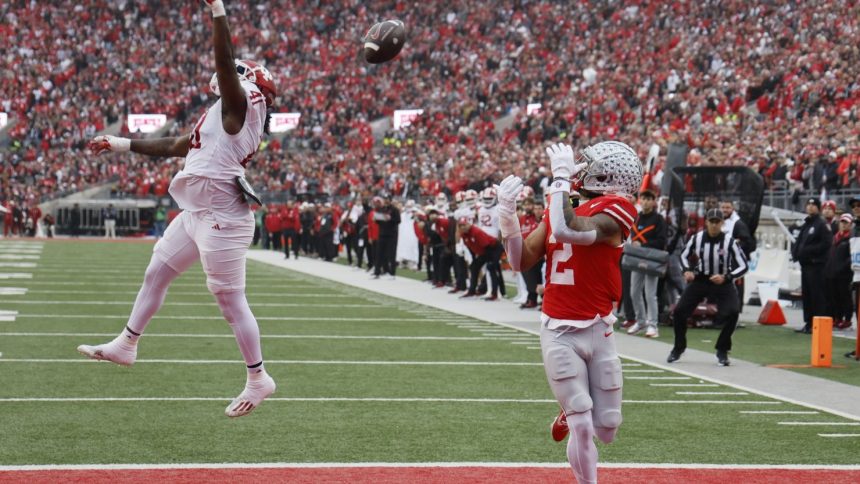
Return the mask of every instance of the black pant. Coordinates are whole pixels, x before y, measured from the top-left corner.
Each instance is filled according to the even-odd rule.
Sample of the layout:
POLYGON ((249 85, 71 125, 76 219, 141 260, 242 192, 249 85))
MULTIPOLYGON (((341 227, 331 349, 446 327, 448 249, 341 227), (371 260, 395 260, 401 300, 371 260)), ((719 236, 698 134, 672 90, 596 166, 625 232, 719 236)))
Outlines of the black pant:
POLYGON ((840 321, 850 321, 853 315, 854 307, 853 299, 851 293, 851 283, 853 274, 850 272, 846 274, 838 274, 834 277, 827 277, 825 280, 829 311, 828 315, 832 317, 834 323, 840 321))
POLYGON ((398 238, 395 236, 390 236, 386 237, 381 237, 377 242, 374 274, 379 275, 384 272, 395 276, 396 268, 395 260, 396 256, 397 242, 398 238))
POLYGON ((632 321, 636 319, 634 308, 631 295, 631 271, 621 269, 622 283, 622 307, 625 319, 629 321, 632 321))
POLYGON ((356 255, 356 265, 358 268, 362 268, 364 256, 366 251, 368 252, 368 265, 370 265, 370 259, 368 242, 367 238, 360 235, 356 235, 354 241, 354 248, 356 255))
POLYGON ((803 318, 806 325, 811 326, 814 316, 825 316, 828 314, 826 298, 824 291, 825 285, 824 268, 824 264, 801 264, 801 283, 803 310, 803 318))
POLYGON ((352 253, 354 249, 355 243, 355 234, 346 234, 342 240, 343 245, 346 252, 348 263, 350 265, 352 265, 353 261, 352 253))
POLYGON ((471 276, 469 292, 476 292, 480 270, 486 263, 489 274, 492 286, 492 291, 491 295, 495 296, 500 287, 501 282, 499 279, 500 271, 498 267, 502 249, 501 244, 497 244, 488 248, 483 254, 474 258, 470 266, 471 276))
POLYGON ((688 285, 681 296, 673 314, 674 334, 675 338, 673 352, 682 353, 687 347, 686 333, 687 329, 687 320, 692 314, 696 307, 703 299, 707 298, 708 302, 716 305, 717 311, 714 324, 723 326, 715 346, 718 351, 730 352, 732 345, 731 338, 738 320, 738 294, 733 283, 727 282, 718 285, 709 281, 707 276, 697 276, 695 280, 688 285))
POLYGON ((451 270, 454 260, 454 255, 452 252, 448 251, 446 247, 440 246, 438 250, 440 254, 439 257, 439 270, 436 274, 436 279, 437 283, 448 284, 451 280, 451 270))
POLYGON ((530 302, 537 303, 537 287, 541 282, 541 270, 543 263, 542 257, 540 260, 527 270, 522 272, 522 275, 526 285, 528 295, 526 299, 530 302))
POLYGON ((468 270, 465 258, 461 256, 454 254, 453 259, 453 267, 455 282, 455 288, 459 290, 466 290, 466 283, 468 276, 468 270))
POLYGON ((280 251, 281 247, 281 234, 280 230, 275 232, 269 232, 269 238, 272 244, 272 248, 277 251, 280 251))
POLYGON ((296 258, 298 257, 299 247, 297 230, 293 229, 287 229, 283 231, 284 241, 284 251, 286 256, 289 257, 291 248, 296 258))
POLYGON ((319 237, 319 255, 326 261, 332 261, 337 255, 337 247, 334 243, 333 236, 334 236, 333 232, 329 232, 325 233, 321 233, 319 237))

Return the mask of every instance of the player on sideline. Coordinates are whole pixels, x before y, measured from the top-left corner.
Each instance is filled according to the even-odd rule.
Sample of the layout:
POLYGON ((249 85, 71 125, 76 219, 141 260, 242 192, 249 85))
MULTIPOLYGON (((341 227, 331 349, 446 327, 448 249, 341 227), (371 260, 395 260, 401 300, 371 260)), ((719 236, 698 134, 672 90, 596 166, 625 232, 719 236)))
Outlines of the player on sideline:
POLYGON ((546 150, 550 160, 553 179, 547 190, 551 197, 547 214, 535 230, 523 241, 516 212, 516 198, 524 186, 521 179, 511 174, 498 185, 500 229, 510 264, 515 271, 527 270, 545 255, 547 267, 545 290, 541 318, 541 349, 549 386, 563 409, 551 426, 553 439, 560 441, 572 430, 567 446, 567 456, 578 483, 597 483, 597 450, 593 439, 596 435, 604 443, 612 442, 621 423, 622 373, 613 335, 614 307, 621 297, 620 259, 623 244, 638 214, 629 197, 637 192, 643 178, 643 167, 636 153, 627 144, 608 140, 583 149, 578 163, 570 146, 557 143, 546 150), (570 207, 571 183, 584 199, 575 210, 570 207))
POLYGON ((251 61, 235 61, 223 0, 205 0, 213 15, 214 27, 213 39, 216 71, 211 83, 212 91, 221 98, 201 117, 192 133, 181 137, 144 140, 99 136, 89 143, 90 149, 97 154, 106 151, 124 152, 128 151, 153 156, 186 158, 184 167, 172 180, 169 191, 183 211, 172 222, 156 245, 126 327, 118 337, 108 343, 96 346, 80 345, 77 351, 91 358, 129 366, 136 360, 138 340, 153 316, 162 306, 169 284, 199 259, 207 276, 207 285, 232 329, 247 367, 247 381, 244 389, 224 410, 228 417, 246 416, 276 389, 275 381, 266 373, 263 363, 258 325, 245 296, 245 275, 246 255, 254 233, 255 221, 246 199, 256 197, 244 181, 244 167, 258 148, 267 123, 267 112, 276 94, 272 76, 265 68, 251 61))

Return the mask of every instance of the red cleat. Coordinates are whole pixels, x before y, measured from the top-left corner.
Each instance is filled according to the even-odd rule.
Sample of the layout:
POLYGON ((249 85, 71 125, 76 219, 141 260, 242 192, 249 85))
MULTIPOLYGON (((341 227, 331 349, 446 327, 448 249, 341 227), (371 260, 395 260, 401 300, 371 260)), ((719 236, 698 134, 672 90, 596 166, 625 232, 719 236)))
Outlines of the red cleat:
POLYGON ((569 429, 566 418, 566 415, 563 409, 561 409, 558 416, 554 420, 551 425, 551 435, 554 441, 559 442, 563 441, 569 433, 569 429))

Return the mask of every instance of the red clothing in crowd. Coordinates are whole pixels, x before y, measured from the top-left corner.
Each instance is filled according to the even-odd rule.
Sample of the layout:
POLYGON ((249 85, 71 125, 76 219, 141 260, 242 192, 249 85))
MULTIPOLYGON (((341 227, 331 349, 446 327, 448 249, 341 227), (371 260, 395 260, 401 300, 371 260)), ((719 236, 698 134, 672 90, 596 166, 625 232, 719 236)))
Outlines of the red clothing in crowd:
POLYGON ((278 211, 275 209, 271 209, 266 215, 264 221, 265 227, 267 231, 271 233, 280 232, 282 229, 281 224, 281 220, 278 211))
POLYGON ((468 230, 463 233, 461 237, 463 241, 470 251, 477 256, 483 255, 487 249, 499 243, 497 239, 493 237, 474 225, 471 225, 468 230))
POLYGON ((376 211, 372 210, 368 212, 367 221, 368 240, 372 242, 379 239, 379 226, 377 222, 373 218, 375 212, 376 211))
POLYGON ((288 208, 290 207, 284 207, 280 213, 281 222, 281 226, 283 230, 294 230, 298 231, 301 227, 300 220, 300 216, 299 209, 296 207, 288 208))

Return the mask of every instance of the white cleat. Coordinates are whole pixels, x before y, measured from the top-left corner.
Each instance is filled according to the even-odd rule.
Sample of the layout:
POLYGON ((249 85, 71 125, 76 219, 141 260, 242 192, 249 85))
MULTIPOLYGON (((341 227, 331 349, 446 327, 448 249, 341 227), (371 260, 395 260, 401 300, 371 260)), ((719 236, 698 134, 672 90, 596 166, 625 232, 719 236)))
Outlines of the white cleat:
POLYGON ((646 325, 641 323, 637 322, 627 329, 627 334, 632 335, 634 335, 645 329, 646 325))
POLYGON ((83 355, 91 359, 101 361, 109 361, 122 366, 132 366, 136 360, 137 350, 137 346, 131 346, 121 345, 114 342, 94 346, 86 345, 81 345, 77 347, 77 351, 83 355))
POLYGON ((270 376, 266 375, 265 378, 258 381, 248 381, 242 393, 234 399, 225 409, 225 415, 231 418, 244 416, 250 413, 275 391, 276 385, 274 381, 270 376))
POLYGON ((646 330, 645 336, 649 338, 657 338, 659 337, 659 333, 658 328, 654 325, 649 325, 646 330))

